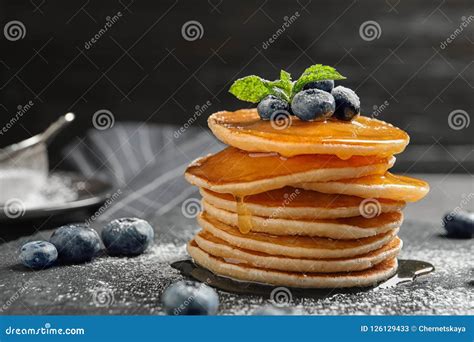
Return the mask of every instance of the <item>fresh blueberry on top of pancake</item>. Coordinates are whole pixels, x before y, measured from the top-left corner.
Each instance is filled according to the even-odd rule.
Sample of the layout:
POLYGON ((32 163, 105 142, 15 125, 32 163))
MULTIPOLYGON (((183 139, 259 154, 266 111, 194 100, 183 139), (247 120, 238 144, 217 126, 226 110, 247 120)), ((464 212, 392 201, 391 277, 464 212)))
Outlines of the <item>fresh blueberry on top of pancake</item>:
POLYGON ((334 117, 340 120, 346 121, 350 121, 356 116, 360 114, 360 102, 359 98, 354 91, 348 88, 341 86, 337 86, 332 90, 332 94, 335 100, 335 107, 334 117))
POLYGON ((168 315, 215 315, 217 312, 219 304, 219 299, 216 291, 205 284, 192 281, 179 281, 169 286, 164 292, 162 298, 163 305, 165 310, 168 315))
POLYGON ((448 237, 463 238, 472 238, 474 235, 474 213, 470 212, 461 211, 461 212, 450 213, 446 215, 443 220, 443 224, 446 231, 448 237))
POLYGON ((293 81, 290 73, 283 70, 280 73, 280 78, 273 81, 267 80, 255 75, 246 76, 235 81, 228 91, 240 100, 257 104, 257 111, 260 117, 264 120, 279 120, 281 117, 280 112, 285 112, 286 115, 295 115, 303 121, 309 121, 328 118, 332 115, 335 109, 335 102, 331 92, 334 87, 334 80, 341 80, 346 78, 338 73, 333 67, 321 64, 318 64, 307 67, 297 80, 293 81))
POLYGON ((257 111, 261 119, 265 120, 269 120, 276 115, 283 113, 289 116, 290 112, 290 107, 289 103, 278 97, 273 95, 269 95, 265 97, 265 98, 261 100, 257 107, 257 111))
POLYGON ((334 81, 332 80, 325 80, 321 81, 317 81, 308 83, 303 86, 303 90, 312 89, 317 89, 325 91, 330 93, 334 87, 334 81))
POLYGON ((330 93, 317 89, 308 89, 300 92, 295 95, 292 101, 291 106, 293 112, 300 120, 307 121, 329 118, 334 112, 335 108, 335 102, 334 98, 330 93))

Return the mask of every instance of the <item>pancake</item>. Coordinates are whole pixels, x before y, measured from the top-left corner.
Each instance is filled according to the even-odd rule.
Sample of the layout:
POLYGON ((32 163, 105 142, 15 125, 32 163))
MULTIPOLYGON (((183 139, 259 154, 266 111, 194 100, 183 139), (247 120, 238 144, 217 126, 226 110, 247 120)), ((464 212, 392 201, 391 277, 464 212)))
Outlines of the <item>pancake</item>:
POLYGON ((389 231, 389 232, 366 238, 350 240, 336 240, 325 238, 302 236, 278 236, 261 233, 250 232, 246 234, 242 234, 237 228, 225 224, 210 216, 204 212, 199 215, 197 219, 198 223, 205 231, 235 247, 278 256, 277 255, 298 258, 303 258, 320 259, 352 257, 365 254, 380 248, 392 241, 398 232, 398 228, 389 231))
MULTIPOLYGON (((269 218, 258 216, 250 216, 250 230, 254 232, 259 232, 277 235, 297 235, 327 237, 337 239, 354 239, 372 236, 380 234, 401 226, 403 220, 403 216, 402 212, 392 212, 388 213, 383 213, 378 216, 370 218, 366 218, 361 216, 347 218, 333 219, 303 220, 292 220, 276 218, 269 218)), ((205 212, 224 223, 233 226, 238 226, 238 214, 218 208, 203 200, 202 202, 205 212)))
POLYGON ((291 116, 291 122, 282 128, 270 120, 261 120, 255 108, 252 109, 244 109, 232 112, 226 111, 217 112, 208 118, 208 125, 216 137, 226 144, 244 150, 254 152, 276 152, 283 156, 288 157, 305 154, 325 154, 338 155, 342 160, 354 155, 365 156, 371 155, 388 156, 400 153, 404 150, 409 141, 409 137, 406 132, 383 121, 363 116, 359 116, 351 121, 332 120, 307 122, 291 116))
POLYGON ((205 268, 218 275, 244 281, 264 283, 273 285, 303 288, 333 288, 356 287, 365 287, 372 286, 390 277, 396 273, 397 267, 397 262, 396 258, 385 260, 371 268, 366 270, 349 272, 323 273, 307 273, 280 271, 254 267, 246 265, 227 263, 224 259, 212 256, 199 248, 193 239, 187 246, 188 252, 197 264, 205 268))
MULTIPOLYGON (((290 187, 286 187, 266 192, 245 197, 244 202, 249 213, 253 215, 274 218, 299 219, 318 219, 352 217, 361 215, 360 208, 363 198, 352 196, 332 194, 325 194, 320 192, 294 188, 290 187)), ((206 201, 216 207, 231 212, 237 212, 237 203, 235 197, 229 194, 218 193, 202 188, 200 190, 201 194, 206 201)), ((381 213, 399 211, 405 207, 405 202, 382 199, 377 199, 381 213)))
POLYGON ((222 258, 227 262, 247 265, 253 267, 285 271, 300 272, 311 272, 326 273, 356 271, 370 268, 387 259, 391 259, 397 256, 402 246, 401 240, 397 237, 387 244, 376 250, 363 255, 349 258, 324 259, 291 258, 289 257, 277 256, 235 247, 205 231, 200 231, 194 239, 198 247, 207 253, 213 256, 222 258))
POLYGON ((415 202, 423 198, 429 191, 429 183, 415 178, 392 174, 388 172, 383 175, 373 175, 335 181, 319 182, 310 182, 298 184, 297 186, 308 190, 313 190, 330 194, 337 194, 352 195, 367 198, 385 198, 400 201, 415 202))
POLYGON ((326 181, 359 177, 371 174, 384 174, 395 162, 395 157, 374 157, 354 156, 347 160, 342 160, 333 155, 301 155, 290 158, 284 158, 275 154, 261 153, 249 153, 235 148, 229 147, 213 155, 198 159, 189 165, 185 173, 185 177, 191 184, 220 193, 228 193, 238 196, 246 196, 284 187, 291 184, 326 181))

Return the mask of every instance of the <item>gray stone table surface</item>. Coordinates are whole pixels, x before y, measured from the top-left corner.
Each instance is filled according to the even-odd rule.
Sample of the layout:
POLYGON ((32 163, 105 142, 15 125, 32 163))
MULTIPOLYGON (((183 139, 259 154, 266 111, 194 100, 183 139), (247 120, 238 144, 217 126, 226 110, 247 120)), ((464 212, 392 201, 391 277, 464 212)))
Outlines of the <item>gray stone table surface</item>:
MULTIPOLYGON (((163 314, 160 298, 163 291, 170 283, 182 279, 182 275, 170 266, 171 262, 186 258, 185 244, 198 229, 194 220, 182 216, 180 201, 166 211, 158 212, 148 217, 156 229, 155 243, 145 254, 132 258, 121 258, 102 256, 87 264, 55 267, 40 271, 30 271, 19 265, 16 255, 18 248, 26 241, 49 238, 52 230, 40 231, 34 235, 0 244, 0 308, 3 314, 163 314)), ((473 203, 472 199, 473 187, 472 177, 463 175, 416 175, 429 181, 432 189, 428 197, 419 203, 408 205, 406 212, 406 220, 399 234, 405 243, 401 256, 406 259, 417 259, 431 262, 436 268, 435 272, 419 278, 412 283, 382 290, 348 294, 330 294, 321 299, 303 298, 294 298, 292 305, 302 314, 474 314, 474 249, 473 240, 449 239, 444 236, 441 226, 441 218, 444 213, 457 207, 472 210, 473 203)), ((219 314, 248 314, 269 301, 266 297, 238 295, 218 290, 221 302, 219 314)), ((188 190, 187 197, 199 197, 196 191, 188 190)), ((101 230, 102 222, 95 222, 95 228, 101 230)))

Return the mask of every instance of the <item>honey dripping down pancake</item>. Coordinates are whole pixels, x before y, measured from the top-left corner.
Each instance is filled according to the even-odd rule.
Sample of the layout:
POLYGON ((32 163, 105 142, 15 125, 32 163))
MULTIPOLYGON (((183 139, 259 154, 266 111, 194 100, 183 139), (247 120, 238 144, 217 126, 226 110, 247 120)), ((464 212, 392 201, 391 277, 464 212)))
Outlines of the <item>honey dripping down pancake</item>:
MULTIPOLYGON (((241 197, 237 202, 233 195, 213 192, 201 187, 200 192, 204 200, 214 206, 221 209, 232 212, 237 212, 242 211, 242 202, 248 215, 252 215, 264 217, 291 219, 319 219, 352 217, 361 215, 361 209, 364 199, 360 197, 346 195, 332 194, 327 194, 315 191, 289 187, 282 188, 244 197, 244 202, 241 197)), ((379 213, 392 212, 401 210, 405 207, 405 202, 381 198, 376 198, 379 205, 379 213)))
POLYGON ((395 157, 359 156, 354 156, 346 160, 342 160, 335 155, 300 155, 288 158, 282 157, 274 153, 250 153, 233 147, 229 147, 217 153, 201 158, 190 164, 186 170, 185 177, 191 184, 217 192, 232 194, 239 197, 246 196, 284 187, 288 185, 301 183, 326 181, 359 177, 372 174, 384 174, 395 162, 395 157))
POLYGON ((244 150, 254 152, 275 152, 286 157, 305 154, 328 154, 335 155, 342 159, 347 159, 354 155, 365 156, 373 155, 386 157, 396 154, 401 153, 409 142, 409 137, 406 132, 383 121, 363 116, 359 116, 350 121, 345 121, 330 119, 326 120, 304 121, 292 116, 288 125, 283 129, 277 127, 269 120, 261 120, 256 109, 243 109, 232 112, 228 111, 217 112, 208 118, 208 125, 216 137, 226 144, 244 150))
POLYGON ((246 234, 242 234, 238 228, 225 224, 205 212, 200 214, 197 218, 198 223, 205 231, 235 247, 268 254, 300 258, 321 259, 351 257, 365 254, 378 249, 392 241, 398 232, 398 228, 390 230, 388 232, 365 238, 346 240, 342 240, 319 237, 301 236, 286 236, 282 235, 278 236, 269 234, 254 232, 250 232, 246 234))
POLYGON ((403 221, 403 215, 401 211, 384 213, 371 217, 367 217, 360 216, 336 219, 301 219, 297 220, 293 219, 268 218, 247 214, 242 215, 240 212, 234 213, 218 208, 203 200, 202 202, 205 212, 214 217, 220 221, 232 226, 238 227, 241 232, 245 234, 250 231, 259 232, 276 235, 296 235, 325 237, 337 239, 354 239, 372 236, 383 233, 395 228, 400 227, 403 221), (247 216, 248 221, 245 226, 242 226, 241 220, 238 216, 247 216))

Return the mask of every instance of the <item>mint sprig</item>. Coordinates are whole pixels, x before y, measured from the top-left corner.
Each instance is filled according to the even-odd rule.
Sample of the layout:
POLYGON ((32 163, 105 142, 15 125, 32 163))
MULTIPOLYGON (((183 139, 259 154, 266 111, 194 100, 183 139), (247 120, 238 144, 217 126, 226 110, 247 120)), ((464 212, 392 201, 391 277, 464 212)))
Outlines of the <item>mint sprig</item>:
POLYGON ((273 81, 269 81, 255 75, 248 76, 235 81, 230 88, 229 92, 241 100, 254 103, 258 103, 264 98, 269 95, 274 95, 279 97, 290 103, 292 99, 297 92, 301 91, 305 84, 312 82, 324 80, 335 80, 346 79, 332 67, 320 64, 316 64, 306 69, 295 83, 292 81, 291 74, 283 70, 280 73, 280 79, 273 81))
POLYGON ((258 103, 264 98, 269 95, 274 95, 289 101, 291 97, 291 93, 293 85, 291 79, 291 75, 287 72, 282 70, 281 72, 280 79, 275 81, 269 81, 257 76, 253 75, 242 78, 235 81, 230 88, 229 92, 241 100, 254 103, 258 103))
POLYGON ((291 79, 291 74, 283 70, 281 70, 280 75, 280 79, 275 81, 269 82, 269 86, 279 89, 280 96, 284 99, 289 102, 291 100, 291 96, 293 87, 293 83, 291 79))

